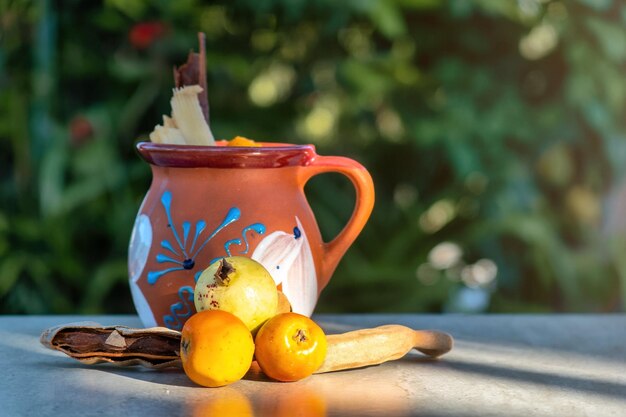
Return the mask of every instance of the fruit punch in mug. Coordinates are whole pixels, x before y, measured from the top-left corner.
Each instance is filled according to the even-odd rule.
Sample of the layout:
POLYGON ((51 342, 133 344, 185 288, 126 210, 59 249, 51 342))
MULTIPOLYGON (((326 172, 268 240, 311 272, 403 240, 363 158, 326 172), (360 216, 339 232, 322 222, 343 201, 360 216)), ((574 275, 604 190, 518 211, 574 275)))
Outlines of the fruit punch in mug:
POLYGON ((141 319, 146 327, 160 325, 178 330, 194 312, 194 287, 203 270, 216 260, 226 256, 246 256, 258 261, 268 270, 277 286, 286 296, 294 311, 308 316, 312 313, 320 293, 327 284, 341 258, 363 228, 373 208, 374 192, 372 180, 366 169, 359 163, 345 157, 317 155, 313 145, 300 145, 257 143, 252 146, 226 146, 226 142, 220 140, 213 146, 197 146, 154 143, 139 143, 137 148, 141 156, 152 168, 153 180, 136 218, 129 248, 129 279, 134 302, 141 319), (334 171, 348 177, 356 189, 356 203, 351 217, 341 232, 331 242, 324 242, 311 209, 304 194, 304 186, 313 176, 334 171))

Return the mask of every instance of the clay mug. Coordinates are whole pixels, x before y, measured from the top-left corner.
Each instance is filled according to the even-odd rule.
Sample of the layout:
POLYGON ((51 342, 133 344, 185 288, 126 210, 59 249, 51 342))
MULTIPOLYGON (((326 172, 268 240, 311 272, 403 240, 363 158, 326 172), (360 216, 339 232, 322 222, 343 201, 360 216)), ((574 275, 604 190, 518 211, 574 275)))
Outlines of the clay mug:
POLYGON ((320 293, 329 281, 339 261, 363 228, 373 208, 374 192, 372 180, 366 169, 356 161, 345 157, 317 155, 313 145, 296 145, 261 143, 261 147, 227 147, 223 141, 216 146, 191 146, 139 143, 137 148, 141 157, 150 164, 153 178, 135 221, 129 245, 129 279, 134 304, 145 327, 158 326, 181 329, 186 319, 194 313, 193 294, 195 283, 203 270, 216 260, 226 256, 237 255, 248 256, 262 263, 291 303, 293 311, 307 315, 312 314, 320 293), (316 220, 304 194, 304 186, 313 176, 330 172, 340 173, 349 178, 356 190, 356 203, 350 219, 341 232, 329 242, 323 242, 316 220))

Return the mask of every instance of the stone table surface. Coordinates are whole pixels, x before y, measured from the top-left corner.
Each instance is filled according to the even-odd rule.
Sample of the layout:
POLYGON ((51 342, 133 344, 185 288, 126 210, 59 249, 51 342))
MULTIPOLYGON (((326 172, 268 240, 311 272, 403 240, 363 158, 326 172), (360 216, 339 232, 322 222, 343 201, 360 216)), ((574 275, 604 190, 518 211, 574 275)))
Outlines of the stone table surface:
POLYGON ((109 365, 84 365, 58 352, 45 349, 39 342, 40 331, 55 325, 84 320, 96 321, 104 325, 121 324, 137 327, 141 324, 136 316, 0 316, 0 416, 152 416, 421 416, 626 416, 626 315, 319 315, 314 318, 330 333, 391 323, 403 324, 418 329, 437 329, 452 333, 456 343, 452 351, 436 361, 414 352, 397 361, 361 369, 316 375, 294 383, 276 383, 254 374, 226 387, 210 389, 196 386, 179 370, 154 371, 137 367, 120 368, 109 365))

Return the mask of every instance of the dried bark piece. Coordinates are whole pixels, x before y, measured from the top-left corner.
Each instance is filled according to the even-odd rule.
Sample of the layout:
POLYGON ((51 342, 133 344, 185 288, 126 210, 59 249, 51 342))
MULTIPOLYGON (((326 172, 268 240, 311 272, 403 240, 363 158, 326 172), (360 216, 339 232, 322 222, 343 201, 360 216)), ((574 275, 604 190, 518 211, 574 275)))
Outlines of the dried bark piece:
POLYGON ((204 33, 198 32, 199 48, 199 54, 190 50, 186 63, 173 69, 174 80, 176 88, 181 88, 185 86, 198 85, 203 89, 198 94, 198 99, 206 122, 210 125, 209 118, 209 109, 206 70, 206 37, 204 33))

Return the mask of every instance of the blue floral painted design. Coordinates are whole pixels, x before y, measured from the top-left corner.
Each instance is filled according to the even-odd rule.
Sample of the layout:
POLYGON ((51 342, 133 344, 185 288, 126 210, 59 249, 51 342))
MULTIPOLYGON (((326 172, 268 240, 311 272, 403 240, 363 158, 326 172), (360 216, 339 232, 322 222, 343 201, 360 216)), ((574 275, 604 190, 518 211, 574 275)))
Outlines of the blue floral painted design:
MULTIPOLYGON (((265 234, 266 228, 263 224, 259 223, 255 223, 245 227, 242 231, 242 239, 237 238, 226 241, 224 245, 224 248, 227 256, 232 256, 233 254, 230 247, 233 245, 239 245, 245 244, 244 249, 236 253, 242 255, 248 253, 249 249, 249 244, 247 236, 247 232, 251 231, 255 232, 259 234, 265 234)), ((218 260, 221 257, 216 257, 210 261, 210 264, 218 260)))
MULTIPOLYGON (((191 270, 195 268, 197 258, 208 243, 225 228, 240 219, 241 215, 240 209, 232 206, 228 211, 220 224, 210 233, 204 233, 207 225, 206 220, 197 220, 193 226, 191 221, 183 221, 179 228, 174 222, 172 216, 172 195, 170 191, 165 191, 161 197, 160 201, 165 211, 168 223, 167 227, 171 230, 172 238, 161 240, 160 245, 162 250, 155 256, 157 263, 168 265, 164 269, 147 272, 147 282, 152 285, 156 284, 160 278, 174 271, 191 270)), ((193 312, 189 302, 193 303, 193 288, 189 286, 181 286, 178 291, 180 301, 171 305, 170 310, 171 314, 163 316, 163 320, 167 327, 174 329, 180 329, 184 318, 188 317, 193 312)), ((241 232, 241 238, 227 240, 223 245, 226 257, 233 254, 232 246, 243 246, 237 254, 247 254, 250 248, 248 238, 249 233, 254 232, 263 235, 266 231, 266 227, 261 223, 253 223, 243 228, 241 232)), ((199 270, 194 272, 194 282, 198 280, 203 271, 199 270)), ((220 256, 211 260, 209 264, 220 258, 220 256)))
POLYGON ((164 323, 168 328, 176 330, 181 330, 183 325, 183 320, 191 315, 193 311, 192 307, 194 300, 194 289, 189 286, 184 286, 179 289, 178 294, 180 301, 171 305, 170 309, 171 315, 165 315, 163 318, 164 323))
MULTIPOLYGON (((182 270, 192 270, 195 266, 197 257, 204 248, 219 232, 232 223, 240 219, 241 213, 237 207, 230 208, 222 221, 209 235, 202 239, 207 225, 205 220, 198 220, 193 227, 193 237, 191 237, 192 225, 191 221, 183 221, 180 231, 173 222, 171 209, 172 201, 172 195, 170 191, 165 191, 160 200, 164 208, 168 222, 168 227, 172 233, 173 240, 164 239, 159 243, 164 252, 156 254, 156 261, 161 264, 171 264, 170 267, 157 271, 150 271, 147 275, 148 284, 154 284, 162 277, 171 272, 182 270)), ((260 223, 255 223, 244 228, 242 233, 246 246, 246 253, 248 249, 248 242, 245 235, 247 231, 252 230, 260 234, 265 233, 265 226, 260 223)), ((230 256, 231 252, 229 247, 233 244, 241 244, 239 238, 226 242, 224 246, 226 254, 230 256)), ((200 276, 196 272, 195 276, 196 280, 200 276)))

